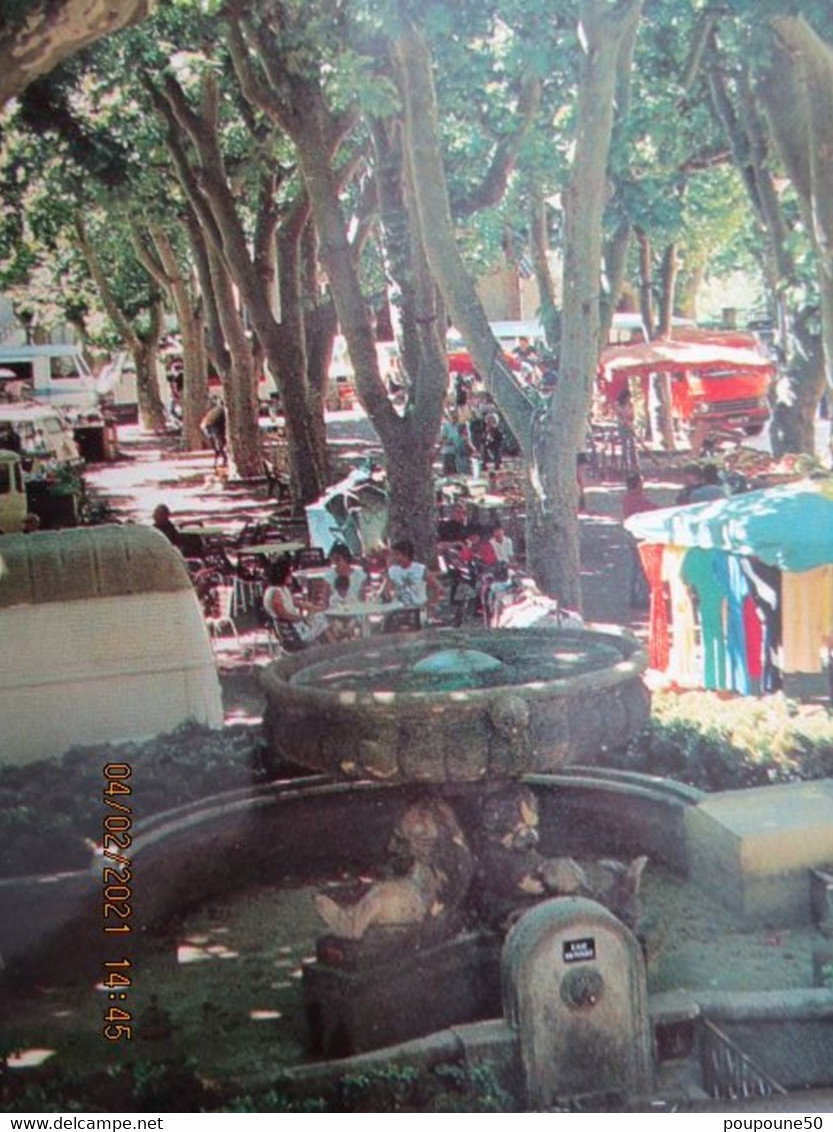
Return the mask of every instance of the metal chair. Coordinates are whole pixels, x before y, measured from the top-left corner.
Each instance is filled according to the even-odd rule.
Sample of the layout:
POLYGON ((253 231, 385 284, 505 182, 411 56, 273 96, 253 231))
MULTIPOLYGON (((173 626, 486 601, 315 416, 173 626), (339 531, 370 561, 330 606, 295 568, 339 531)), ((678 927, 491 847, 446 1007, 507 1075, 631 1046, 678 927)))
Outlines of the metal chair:
POLYGON ((292 623, 278 618, 267 612, 265 616, 268 631, 270 636, 277 645, 277 654, 301 651, 307 647, 307 643, 300 638, 292 623))
POLYGON ((216 612, 206 615, 206 622, 212 641, 216 646, 224 628, 229 630, 235 641, 239 643, 238 631, 233 618, 232 610, 234 590, 233 586, 224 584, 216 586, 214 592, 216 603, 216 612))

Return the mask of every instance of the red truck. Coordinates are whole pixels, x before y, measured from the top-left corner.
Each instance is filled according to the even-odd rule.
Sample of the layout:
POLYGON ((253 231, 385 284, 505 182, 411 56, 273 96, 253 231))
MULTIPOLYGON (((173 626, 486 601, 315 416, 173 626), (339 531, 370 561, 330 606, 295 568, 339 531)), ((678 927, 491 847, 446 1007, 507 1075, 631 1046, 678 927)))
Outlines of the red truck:
POLYGON ((706 439, 723 436, 760 435, 770 416, 770 391, 776 372, 775 362, 763 351, 754 334, 734 331, 713 331, 697 328, 675 329, 673 339, 630 345, 610 346, 602 352, 597 373, 597 392, 601 411, 613 413, 617 398, 623 387, 637 384, 646 407, 657 397, 657 382, 664 382, 677 430, 689 431, 693 451, 698 453, 706 439))

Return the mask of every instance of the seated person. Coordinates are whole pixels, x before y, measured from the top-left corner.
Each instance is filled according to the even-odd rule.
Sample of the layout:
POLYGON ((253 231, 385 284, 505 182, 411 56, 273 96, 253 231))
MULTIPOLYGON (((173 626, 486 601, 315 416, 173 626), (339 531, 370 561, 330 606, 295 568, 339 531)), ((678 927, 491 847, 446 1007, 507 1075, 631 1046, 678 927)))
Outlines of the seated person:
POLYGON ((465 538, 467 526, 467 511, 465 502, 457 501, 451 507, 447 517, 439 520, 437 527, 437 539, 440 546, 444 544, 462 544, 465 538))
POLYGON ((415 561, 413 543, 408 539, 402 539, 393 544, 391 551, 392 562, 388 569, 383 596, 409 606, 435 605, 439 601, 442 591, 436 576, 423 564, 415 561))
MULTIPOLYGON (((349 608, 366 600, 369 583, 368 575, 362 567, 354 563, 351 551, 345 544, 337 543, 332 547, 329 558, 330 566, 323 576, 326 603, 329 608, 340 607, 349 608)), ((354 619, 335 620, 330 627, 330 635, 332 639, 344 639, 359 635, 359 623, 354 619)))
POLYGON ((702 485, 702 477, 700 467, 696 464, 688 464, 683 469, 683 486, 676 496, 674 501, 678 505, 685 505, 692 502, 692 492, 702 485))
POLYGON ((474 569, 479 575, 495 567, 498 562, 498 557, 489 539, 485 537, 483 530, 478 525, 472 525, 467 530, 464 545, 458 557, 458 562, 463 566, 474 569))
POLYGON ((492 526, 490 534, 490 543, 498 563, 504 565, 507 569, 515 565, 515 555, 513 541, 505 532, 501 522, 497 521, 492 526))
POLYGON ((152 518, 154 528, 158 530, 177 548, 181 548, 182 544, 182 538, 181 533, 172 520, 169 507, 165 503, 161 503, 154 509, 152 518))
POLYGON ((344 543, 335 543, 331 549, 329 559, 330 567, 324 574, 326 588, 327 604, 331 606, 335 604, 342 605, 354 604, 365 600, 369 581, 367 573, 360 565, 355 564, 350 550, 344 543))
POLYGON ((306 644, 310 644, 328 635, 328 624, 323 612, 323 607, 301 597, 293 590, 292 583, 293 565, 292 560, 287 554, 279 558, 268 566, 267 576, 268 586, 263 595, 264 608, 268 615, 279 621, 290 625, 300 641, 306 644))
POLYGON ((701 483, 693 488, 689 496, 689 500, 692 504, 726 498, 727 492, 721 480, 719 468, 713 462, 703 466, 701 483))

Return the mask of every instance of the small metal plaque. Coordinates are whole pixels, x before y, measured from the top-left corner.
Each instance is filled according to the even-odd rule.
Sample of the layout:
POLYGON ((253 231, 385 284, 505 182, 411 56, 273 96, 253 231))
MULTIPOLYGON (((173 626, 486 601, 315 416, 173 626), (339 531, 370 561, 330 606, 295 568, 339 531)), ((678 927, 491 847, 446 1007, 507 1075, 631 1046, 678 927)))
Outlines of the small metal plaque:
POLYGON ((562 945, 562 958, 565 963, 573 963, 591 961, 596 959, 595 940, 592 936, 584 938, 564 941, 562 945))

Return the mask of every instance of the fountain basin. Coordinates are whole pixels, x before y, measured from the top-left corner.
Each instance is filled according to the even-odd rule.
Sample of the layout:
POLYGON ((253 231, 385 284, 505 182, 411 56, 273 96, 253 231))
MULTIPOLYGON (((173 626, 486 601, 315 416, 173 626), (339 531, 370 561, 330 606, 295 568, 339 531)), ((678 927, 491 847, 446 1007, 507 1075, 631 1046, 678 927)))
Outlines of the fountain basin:
POLYGON ((442 630, 380 637, 298 653, 269 665, 262 677, 268 703, 264 721, 269 742, 278 758, 338 776, 397 782, 472 782, 548 772, 574 762, 593 764, 606 749, 626 743, 647 721, 651 702, 641 677, 647 661, 639 642, 629 634, 605 629, 559 630, 534 628, 500 631, 442 630))

